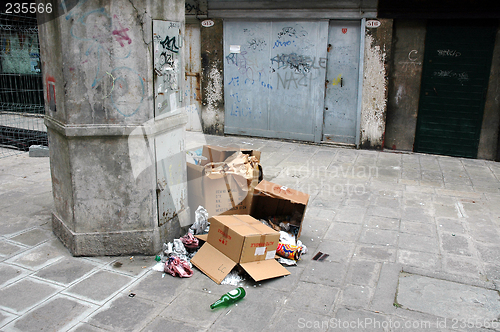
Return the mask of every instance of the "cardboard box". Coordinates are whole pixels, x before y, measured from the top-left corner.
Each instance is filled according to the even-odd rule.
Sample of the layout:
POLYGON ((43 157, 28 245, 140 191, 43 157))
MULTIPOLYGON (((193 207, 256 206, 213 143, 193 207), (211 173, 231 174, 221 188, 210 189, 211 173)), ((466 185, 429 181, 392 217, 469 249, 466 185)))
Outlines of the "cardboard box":
POLYGON ((256 281, 282 276, 290 274, 283 266, 274 259, 279 240, 279 233, 261 223, 257 220, 247 215, 229 215, 225 216, 217 216, 210 219, 210 229, 207 240, 191 260, 192 264, 198 268, 218 284, 228 275, 237 263, 256 281))
POLYGON ((287 216, 294 217, 296 226, 299 227, 297 239, 300 237, 304 216, 309 199, 309 195, 274 183, 263 180, 254 188, 253 197, 250 215, 254 218, 268 220, 268 217, 273 216, 287 216))
MULTIPOLYGON (((200 205, 207 209, 209 217, 224 214, 249 214, 253 195, 253 190, 258 182, 260 173, 258 169, 254 169, 251 180, 236 174, 215 174, 206 171, 205 165, 211 162, 219 163, 224 161, 231 155, 240 150, 232 148, 205 145, 203 149, 202 155, 207 158, 198 165, 187 162, 188 198, 188 204, 194 212, 200 205)), ((241 150, 241 152, 255 157, 260 161, 260 152, 252 150, 241 150)))

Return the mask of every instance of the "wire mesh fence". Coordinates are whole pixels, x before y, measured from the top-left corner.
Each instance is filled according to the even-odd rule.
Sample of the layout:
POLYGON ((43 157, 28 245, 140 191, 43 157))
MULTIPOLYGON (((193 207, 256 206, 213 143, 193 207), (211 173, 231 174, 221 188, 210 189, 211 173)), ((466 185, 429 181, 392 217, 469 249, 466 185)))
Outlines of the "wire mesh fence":
POLYGON ((43 145, 48 146, 46 128, 43 122, 44 112, 43 84, 40 57, 37 22, 35 16, 25 16, 0 13, 0 158, 29 150, 30 145, 43 145))

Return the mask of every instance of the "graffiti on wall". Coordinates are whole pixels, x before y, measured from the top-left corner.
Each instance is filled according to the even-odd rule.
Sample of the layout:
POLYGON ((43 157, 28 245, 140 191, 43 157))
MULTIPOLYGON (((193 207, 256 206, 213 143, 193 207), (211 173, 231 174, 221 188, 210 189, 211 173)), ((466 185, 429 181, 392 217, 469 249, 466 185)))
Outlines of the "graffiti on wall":
POLYGON ((153 20, 153 27, 154 61, 155 85, 154 89, 155 105, 155 115, 157 116, 162 113, 171 112, 178 109, 178 105, 181 100, 180 86, 181 76, 181 56, 179 52, 182 46, 181 41, 181 26, 180 22, 163 21, 153 20))
POLYGON ((128 60, 132 52, 133 41, 128 33, 130 28, 124 27, 123 23, 117 15, 111 16, 104 7, 81 13, 74 10, 65 18, 73 22, 70 31, 71 36, 82 43, 83 54, 81 54, 81 65, 92 74, 92 81, 90 85, 92 93, 88 95, 92 105, 96 106, 108 101, 112 108, 125 117, 130 117, 137 113, 143 104, 145 93, 144 78, 135 70, 128 66, 130 60, 128 60))

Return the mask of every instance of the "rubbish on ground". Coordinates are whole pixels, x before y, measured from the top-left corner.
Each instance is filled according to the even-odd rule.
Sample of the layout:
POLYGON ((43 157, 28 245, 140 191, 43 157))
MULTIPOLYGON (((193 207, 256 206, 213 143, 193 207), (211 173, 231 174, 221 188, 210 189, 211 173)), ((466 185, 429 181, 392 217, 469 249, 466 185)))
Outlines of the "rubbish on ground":
POLYGON ((189 278, 193 275, 193 271, 187 262, 175 256, 171 256, 168 260, 165 265, 165 272, 171 274, 172 276, 185 277, 189 278))
POLYGON ((241 276, 240 275, 237 270, 234 270, 226 276, 221 282, 220 284, 224 284, 236 286, 240 283, 244 281, 246 279, 241 276))
POLYGON ((249 215, 225 215, 210 218, 211 225, 207 240, 190 261, 219 285, 229 272, 238 264, 256 281, 282 276, 290 273, 274 259, 279 241, 279 233, 271 229, 249 215))
POLYGON ((123 264, 120 262, 118 261, 116 262, 112 265, 116 268, 120 268, 123 264))
POLYGON ((280 238, 279 242, 285 244, 293 245, 296 246, 297 244, 296 239, 294 235, 285 231, 280 231, 280 238))
POLYGON ((295 239, 299 239, 301 233, 301 229, 305 213, 309 200, 309 195, 284 186, 263 180, 255 187, 250 214, 253 218, 266 220, 272 228, 278 231, 286 231, 295 235, 295 239))
POLYGON ((320 250, 312 259, 313 260, 321 261, 327 258, 328 256, 329 258, 329 254, 322 253, 320 250))
POLYGON ((192 251, 198 248, 199 247, 199 243, 198 239, 194 237, 192 233, 188 233, 181 238, 181 242, 183 243, 185 248, 190 251, 192 251))
POLYGON ((298 240, 297 242, 297 246, 302 248, 302 254, 307 254, 308 250, 308 248, 303 244, 301 240, 298 240))
POLYGON ((279 263, 290 266, 295 266, 297 265, 297 261, 293 259, 283 258, 285 257, 279 257, 278 260, 279 263))
POLYGON ((164 272, 165 263, 163 262, 159 262, 153 266, 152 269, 153 270, 159 272, 164 272))
POLYGON ((212 310, 213 309, 221 307, 225 307, 238 301, 239 301, 245 297, 246 293, 246 292, 243 287, 239 287, 235 289, 230 291, 225 294, 218 300, 209 306, 212 310))
POLYGON ((260 152, 253 150, 204 145, 202 154, 208 160, 201 160, 199 164, 195 164, 187 162, 188 200, 191 207, 201 206, 205 207, 209 217, 223 214, 249 214, 253 195, 253 190, 259 181, 261 172, 261 167, 259 163, 260 157, 260 152))
POLYGON ((136 294, 135 293, 131 293, 127 296, 131 297, 135 297, 136 294))
POLYGON ((156 254, 155 261, 159 262, 160 260, 161 262, 161 256, 157 255, 156 254))
POLYGON ((282 257, 290 259, 299 260, 302 252, 302 248, 292 245, 287 244, 279 243, 276 252, 276 254, 282 257))
POLYGON ((208 221, 208 213, 206 209, 202 206, 198 206, 197 210, 195 212, 195 221, 189 230, 190 234, 191 232, 195 235, 205 234, 208 233, 209 222, 208 221))

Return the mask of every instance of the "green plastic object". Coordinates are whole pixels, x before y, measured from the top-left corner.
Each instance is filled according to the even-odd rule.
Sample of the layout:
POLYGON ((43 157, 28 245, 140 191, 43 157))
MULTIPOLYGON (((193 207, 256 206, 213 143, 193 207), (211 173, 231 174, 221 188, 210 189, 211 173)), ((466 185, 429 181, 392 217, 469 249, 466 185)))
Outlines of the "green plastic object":
POLYGON ((225 294, 218 300, 209 306, 212 310, 213 309, 221 307, 225 307, 238 301, 244 298, 246 294, 246 293, 243 287, 239 287, 235 289, 230 291, 225 294))
POLYGON ((158 254, 155 258, 155 261, 159 262, 160 260, 161 262, 161 258, 158 254))

